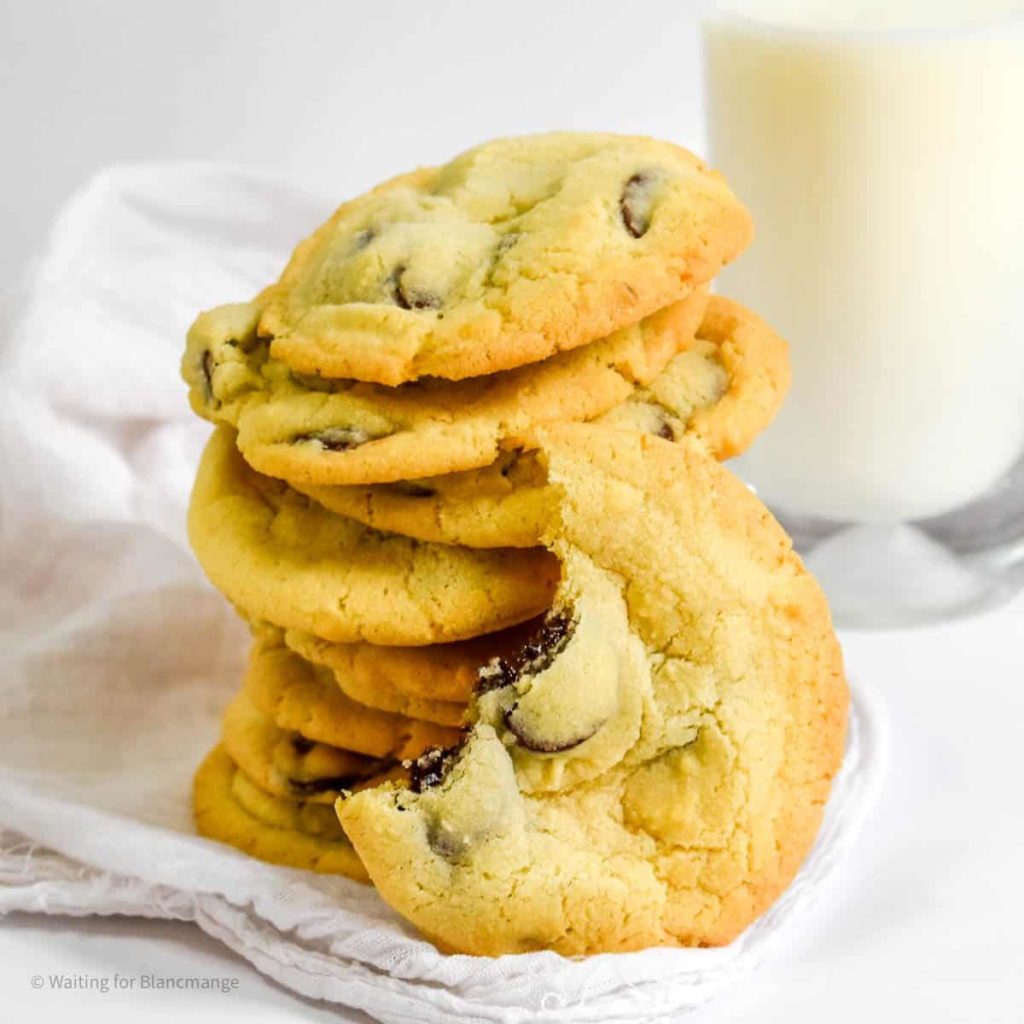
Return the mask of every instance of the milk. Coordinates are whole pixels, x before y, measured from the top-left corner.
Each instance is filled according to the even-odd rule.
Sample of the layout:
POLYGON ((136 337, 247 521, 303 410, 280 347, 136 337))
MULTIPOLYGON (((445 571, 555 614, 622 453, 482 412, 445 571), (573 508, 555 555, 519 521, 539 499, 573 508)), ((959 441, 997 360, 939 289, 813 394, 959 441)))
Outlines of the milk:
POLYGON ((794 372, 793 387, 781 415, 743 461, 742 472, 768 503, 783 511, 844 521, 883 522, 937 515, 967 504, 994 485, 1024 451, 1024 18, 1021 2, 835 3, 813 2, 747 5, 760 22, 720 16, 705 25, 709 127, 713 160, 755 215, 756 242, 721 278, 719 290, 752 306, 790 340, 794 372))

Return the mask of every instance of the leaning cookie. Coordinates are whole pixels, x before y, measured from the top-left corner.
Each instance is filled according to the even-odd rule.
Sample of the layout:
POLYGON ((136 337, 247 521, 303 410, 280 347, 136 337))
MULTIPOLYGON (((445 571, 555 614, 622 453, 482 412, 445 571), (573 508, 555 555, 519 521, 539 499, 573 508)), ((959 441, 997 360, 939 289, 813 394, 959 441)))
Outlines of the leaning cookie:
POLYGON ((463 744, 427 754, 413 766, 410 786, 386 785, 338 801, 338 816, 383 898, 443 948, 488 956, 546 948, 572 955, 670 945, 719 945, 729 942, 769 907, 789 883, 814 840, 843 749, 848 699, 841 658, 824 597, 793 551, 788 538, 757 498, 689 438, 678 442, 595 426, 568 425, 549 428, 540 439, 540 452, 560 499, 546 539, 564 563, 543 654, 495 663, 470 712, 476 723, 463 744))
POLYGON ((719 176, 682 148, 652 139, 607 134, 563 133, 491 141, 461 155, 447 165, 405 174, 340 207, 330 220, 298 246, 279 282, 268 290, 259 333, 271 339, 271 353, 299 371, 394 385, 428 375, 457 380, 522 366, 594 341, 686 297, 743 250, 751 235, 750 217, 719 176))
POLYGON ((218 746, 207 755, 196 774, 193 791, 194 815, 199 834, 233 846, 251 856, 273 863, 325 873, 345 875, 358 881, 367 881, 367 874, 329 807, 324 805, 282 801, 260 791, 240 772, 223 747, 218 746))
POLYGON ((189 537, 197 558, 213 584, 251 619, 308 631, 332 641, 415 645, 457 640, 510 626, 547 608, 559 572, 557 561, 545 550, 480 552, 427 544, 376 531, 328 511, 280 482, 253 472, 238 453, 231 430, 220 427, 212 434, 200 463, 189 510, 189 537))
POLYGON ((182 367, 194 411, 205 418, 237 428, 239 448, 251 466, 264 473, 299 485, 375 483, 470 469, 491 463, 499 449, 540 422, 591 419, 609 410, 656 377, 679 351, 690 345, 707 305, 706 289, 698 288, 687 298, 591 344, 532 365, 483 378, 456 382, 435 379, 413 382, 400 388, 298 375, 268 355, 267 345, 255 332, 262 297, 247 305, 219 307, 201 315, 190 329, 182 367))
MULTIPOLYGON (((628 399, 596 420, 613 427, 654 434, 672 440, 687 436, 699 439, 718 460, 741 454, 774 417, 788 390, 790 375, 787 345, 761 318, 730 299, 712 296, 695 338, 645 387, 636 387, 628 399)), ((482 548, 536 546, 557 502, 534 452, 503 452, 495 462, 482 469, 391 484, 362 487, 305 487, 301 488, 327 508, 371 526, 428 541, 482 548)))

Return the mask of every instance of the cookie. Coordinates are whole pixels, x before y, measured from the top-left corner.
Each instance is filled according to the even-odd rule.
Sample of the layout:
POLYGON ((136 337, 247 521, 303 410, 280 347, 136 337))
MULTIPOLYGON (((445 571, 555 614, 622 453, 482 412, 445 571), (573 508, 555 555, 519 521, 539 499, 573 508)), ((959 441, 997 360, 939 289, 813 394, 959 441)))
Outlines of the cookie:
MULTIPOLYGON (((674 439, 684 436, 696 437, 720 460, 740 454, 775 416, 789 386, 790 371, 786 343, 759 317, 732 300, 713 295, 694 340, 646 387, 636 387, 628 399, 599 418, 600 423, 674 439)), ((482 469, 398 483, 363 487, 302 487, 325 507, 376 528, 435 542, 484 548, 537 546, 546 521, 555 513, 557 497, 549 492, 542 466, 531 452, 503 452, 495 462, 482 469)))
POLYGON ((256 708, 244 692, 236 695, 225 711, 222 726, 222 745, 235 764, 256 786, 271 795, 293 800, 332 804, 342 790, 349 790, 389 770, 393 763, 389 760, 375 758, 313 741, 296 732, 286 732, 256 708))
POLYGON ((306 836, 335 841, 344 841, 345 836, 336 816, 322 803, 284 798, 272 795, 259 788, 240 770, 236 770, 232 783, 232 795, 240 807, 254 819, 279 829, 294 831, 306 836))
POLYGON ((824 597, 791 548, 789 539, 757 498, 692 439, 678 441, 587 425, 559 425, 539 437, 541 457, 559 494, 559 513, 545 537, 563 562, 563 577, 542 638, 521 657, 496 660, 473 703, 475 723, 463 745, 430 752, 413 764, 409 786, 386 785, 338 800, 338 816, 383 898, 444 949, 487 955, 546 949, 573 955, 671 945, 719 945, 729 942, 770 906, 793 877, 817 832, 832 780, 841 762, 848 702, 840 652, 824 597))
POLYGON ((540 422, 593 419, 627 398, 637 388, 653 380, 675 354, 691 343, 708 302, 703 286, 687 298, 587 346, 515 370, 465 381, 423 380, 395 388, 297 375, 282 363, 267 356, 267 344, 256 335, 259 300, 247 306, 222 307, 201 315, 191 329, 182 366, 194 410, 208 419, 238 428, 238 447, 252 467, 297 485, 378 483, 468 469, 492 463, 499 448, 540 422))
MULTIPOLYGON (((359 650, 361 645, 335 645, 296 631, 275 631, 266 633, 279 644, 283 642, 294 652, 313 664, 325 667, 344 695, 357 703, 378 710, 450 728, 460 728, 465 724, 468 696, 462 700, 446 700, 409 692, 393 682, 386 671, 352 671, 345 666, 352 661, 351 656, 338 656, 338 651, 359 650)), ((436 664, 432 671, 441 671, 429 652, 459 645, 438 645, 434 647, 414 648, 379 647, 364 645, 372 651, 385 652, 386 659, 396 660, 403 652, 409 651, 413 663, 419 654, 425 664, 436 664)), ((399 679, 411 673, 411 666, 399 674, 399 679)))
POLYGON ((496 460, 484 468, 390 484, 363 486, 304 487, 324 507, 368 525, 387 523, 389 531, 425 541, 475 548, 535 548, 549 518, 557 512, 557 497, 548 489, 546 473, 533 452, 520 449, 500 453, 496 460))
POLYGON ((381 706, 373 702, 382 700, 440 702, 460 708, 462 715, 477 689, 480 671, 496 658, 509 656, 527 646, 543 621, 540 617, 509 629, 456 643, 419 647, 392 647, 367 644, 334 644, 300 631, 288 630, 283 634, 286 645, 306 660, 329 669, 346 693, 365 704, 381 706))
POLYGON ((470 150, 443 167, 422 169, 399 177, 344 205, 295 251, 279 282, 269 288, 258 331, 270 339, 271 354, 301 372, 395 385, 427 375, 456 380, 520 367, 606 336, 690 295, 744 249, 751 235, 750 217, 720 177, 685 149, 653 139, 606 134, 562 133, 492 141, 470 150))
POLYGON ((351 845, 336 822, 329 806, 306 804, 289 805, 262 793, 244 778, 222 746, 217 746, 204 760, 195 777, 193 793, 195 821, 200 834, 230 845, 254 857, 277 864, 332 874, 342 874, 359 881, 367 881, 367 875, 351 845))
POLYGON ((307 631, 333 641, 415 645, 457 640, 500 629, 538 614, 548 606, 559 572, 557 560, 544 549, 484 552, 427 544, 379 532, 332 513, 278 481, 254 473, 237 452, 231 430, 219 427, 212 435, 201 460, 189 510, 189 537, 197 558, 212 583, 250 618, 307 631))
POLYGON ((790 385, 791 373, 787 344, 761 317, 732 299, 712 295, 693 341, 647 387, 637 388, 628 400, 598 419, 600 423, 656 434, 673 441, 684 435, 697 438, 717 460, 726 460, 741 454, 772 421, 782 405, 790 385))
POLYGON ((299 734, 307 739, 352 751, 374 758, 401 760, 416 757, 428 748, 458 742, 460 730, 381 711, 359 703, 346 696, 337 685, 330 670, 311 664, 271 638, 259 635, 254 642, 243 686, 244 693, 255 707, 281 729, 299 734))

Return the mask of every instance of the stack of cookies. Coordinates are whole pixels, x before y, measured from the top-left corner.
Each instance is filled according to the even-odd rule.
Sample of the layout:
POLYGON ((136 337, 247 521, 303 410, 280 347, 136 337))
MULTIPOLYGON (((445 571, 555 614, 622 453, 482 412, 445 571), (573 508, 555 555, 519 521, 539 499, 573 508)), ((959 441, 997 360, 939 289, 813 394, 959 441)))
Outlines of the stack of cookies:
POLYGON ((407 173, 344 205, 296 250, 280 279, 250 302, 204 312, 190 329, 183 367, 194 411, 216 424, 199 468, 190 511, 190 540, 206 573, 253 629, 249 669, 224 717, 221 741, 196 774, 195 815, 201 832, 269 861, 367 880, 441 948, 492 955, 547 947, 567 954, 728 941, 777 897, 811 844, 842 749, 847 695, 825 601, 767 510, 718 463, 744 449, 777 411, 789 382, 786 346, 754 313, 708 291, 711 280, 749 241, 749 216, 721 179, 685 150, 646 138, 559 133, 487 143, 443 166, 407 173))

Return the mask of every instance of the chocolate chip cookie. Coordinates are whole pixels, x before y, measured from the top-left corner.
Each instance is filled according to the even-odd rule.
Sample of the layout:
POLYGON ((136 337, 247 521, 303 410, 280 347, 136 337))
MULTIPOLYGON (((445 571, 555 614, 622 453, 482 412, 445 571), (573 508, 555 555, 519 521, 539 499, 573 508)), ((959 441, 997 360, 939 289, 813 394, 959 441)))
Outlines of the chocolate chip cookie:
MULTIPOLYGON (((672 440, 687 436, 699 439, 717 459, 725 459, 741 453, 776 415, 789 386, 790 371, 786 344, 761 318, 730 299, 713 295, 694 339, 646 387, 637 386, 626 400, 595 421, 609 426, 654 434, 672 440)), ((302 487, 325 507, 375 527, 434 542, 480 547, 537 546, 544 527, 556 510, 557 498, 548 489, 545 473, 532 452, 503 452, 496 461, 483 469, 376 486, 302 487)))
MULTIPOLYGON (((406 692, 389 678, 386 672, 367 672, 353 671, 345 667, 346 658, 338 656, 338 651, 358 648, 364 645, 342 645, 332 644, 298 631, 277 632, 278 642, 287 642, 288 647, 308 661, 325 668, 346 697, 368 707, 393 714, 451 728, 461 728, 465 723, 467 700, 443 700, 417 693, 406 692)), ((366 645, 371 650, 391 653, 394 657, 407 650, 429 656, 423 661, 430 662, 429 652, 455 645, 439 645, 421 648, 388 648, 366 645)), ((416 653, 410 660, 416 661, 416 653)))
POLYGON ((325 873, 342 874, 359 881, 367 881, 366 872, 328 805, 278 799, 258 789, 236 766, 223 747, 218 746, 204 759, 195 777, 193 791, 194 816, 199 833, 235 847, 250 855, 273 863, 325 873))
POLYGON ((544 536, 563 564, 563 578, 541 634, 519 655, 497 659, 480 682, 470 713, 474 725, 463 742, 425 754, 412 768, 409 785, 385 785, 338 800, 338 817, 382 896, 444 949, 487 955, 548 949, 571 955, 669 945, 726 944, 769 907, 793 876, 814 840, 833 777, 842 759, 848 699, 841 657, 824 597, 765 506, 692 438, 676 441, 598 426, 560 425, 546 428, 538 439, 541 460, 558 495, 558 512, 544 536))
POLYGON ((750 217, 719 176, 688 151, 648 138, 591 133, 557 133, 491 141, 468 151, 444 166, 406 173, 345 204, 297 249, 279 281, 268 289, 258 332, 269 340, 271 354, 300 372, 393 385, 426 376, 456 379, 489 374, 545 359, 608 335, 690 295, 744 249, 751 235, 750 217))
POLYGON ((182 365, 194 411, 208 419, 237 428, 239 449, 253 468, 297 485, 377 483, 469 469, 491 464, 500 448, 540 422, 586 420, 601 415, 653 380, 675 355, 691 344, 708 302, 703 286, 686 298, 591 344, 518 369, 465 381, 421 380, 398 388, 297 374, 272 356, 256 332, 260 300, 248 305, 220 307, 201 315, 191 328, 182 365))
POLYGON ((435 724, 379 710, 359 703, 346 696, 337 685, 330 670, 306 661, 270 636, 258 635, 254 643, 243 685, 243 692, 252 705, 281 729, 299 734, 304 738, 378 759, 402 760, 416 757, 431 746, 444 746, 458 741, 461 732, 459 728, 435 724))
POLYGON ((481 669, 493 660, 521 649, 535 633, 541 619, 533 619, 508 629, 455 643, 416 647, 383 646, 372 644, 336 644, 297 630, 284 631, 285 644, 304 659, 329 670, 340 687, 351 698, 364 704, 389 710, 399 710, 385 705, 406 702, 407 707, 429 708, 443 705, 446 710, 434 715, 401 713, 446 725, 463 724, 466 706, 475 692, 481 669), (449 718, 452 707, 460 709, 458 724, 449 718))
POLYGON ((287 799, 318 803, 332 804, 342 790, 349 790, 388 771, 394 764, 389 758, 375 758, 314 741, 297 732, 283 730, 256 708, 245 693, 241 691, 230 703, 224 713, 221 741, 225 750, 242 772, 259 788, 271 795, 287 799))
POLYGON ((230 429, 218 428, 211 437, 198 470, 189 512, 189 537, 197 558, 213 584, 250 618, 307 631, 331 641, 415 645, 462 639, 509 626, 542 612, 549 604, 559 572, 557 560, 544 549, 484 552, 427 544, 379 532, 332 513, 278 481, 253 472, 238 453, 230 429))

